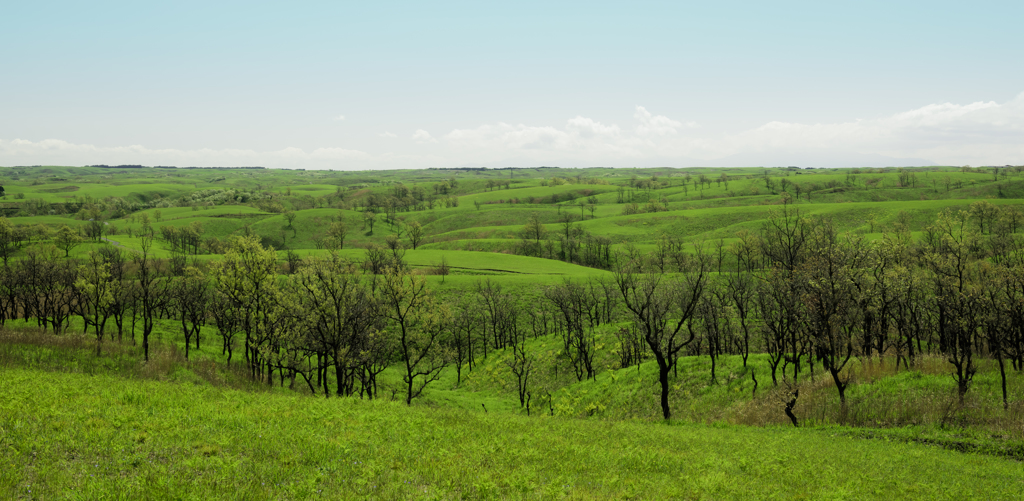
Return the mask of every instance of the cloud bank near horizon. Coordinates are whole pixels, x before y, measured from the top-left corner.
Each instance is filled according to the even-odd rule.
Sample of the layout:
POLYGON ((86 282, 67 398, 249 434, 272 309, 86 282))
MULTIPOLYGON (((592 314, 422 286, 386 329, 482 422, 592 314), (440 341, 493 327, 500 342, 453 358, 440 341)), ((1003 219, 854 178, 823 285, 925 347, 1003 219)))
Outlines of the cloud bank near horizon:
MULTIPOLYGON (((124 164, 193 166, 262 166, 275 168, 338 169, 346 170, 473 166, 525 166, 546 165, 570 167, 603 166, 619 167, 792 165, 834 167, 906 165, 996 165, 1024 163, 1024 92, 1006 103, 978 102, 962 105, 950 103, 933 104, 879 118, 837 123, 802 124, 773 121, 749 130, 719 135, 705 134, 698 123, 653 114, 642 106, 636 106, 631 125, 606 124, 584 116, 571 117, 562 126, 490 123, 473 128, 458 128, 437 136, 420 127, 392 152, 372 152, 334 146, 307 150, 292 147, 269 151, 245 149, 198 149, 150 148, 142 145, 106 146, 73 143, 57 139, 40 140, 0 139, 0 165, 69 165, 124 164)), ((381 136, 397 137, 388 131, 381 136)))

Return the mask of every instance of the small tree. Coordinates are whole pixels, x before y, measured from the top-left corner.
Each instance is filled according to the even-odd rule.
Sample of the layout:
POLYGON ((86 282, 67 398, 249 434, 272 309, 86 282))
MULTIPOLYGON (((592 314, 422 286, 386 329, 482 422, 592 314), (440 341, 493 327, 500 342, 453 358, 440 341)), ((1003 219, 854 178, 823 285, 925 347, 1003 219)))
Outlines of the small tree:
POLYGON ((373 234, 373 228, 377 218, 376 212, 368 211, 363 214, 364 228, 369 225, 369 234, 373 234))
POLYGON ((538 213, 534 212, 530 216, 528 221, 521 231, 524 247, 528 248, 525 254, 530 254, 538 256, 540 255, 541 240, 544 236, 546 232, 546 228, 541 221, 538 213))
POLYGON ((284 216, 288 224, 287 227, 293 230, 293 237, 296 233, 296 229, 294 227, 294 222, 296 218, 296 215, 294 211, 286 211, 284 216))
POLYGON ((135 295, 138 310, 142 317, 143 323, 143 346, 145 362, 149 362, 149 338, 154 328, 154 319, 157 311, 161 309, 168 298, 166 291, 166 281, 159 280, 157 267, 149 255, 153 240, 149 237, 143 237, 141 244, 142 252, 135 253, 132 258, 138 270, 135 295))
POLYGON ((11 224, 9 220, 5 217, 0 217, 0 257, 3 261, 3 264, 6 266, 10 257, 20 249, 26 240, 25 232, 11 224))
POLYGON ((406 403, 410 406, 412 400, 420 395, 427 385, 440 377, 442 371, 450 362, 452 357, 445 341, 451 314, 447 305, 436 300, 427 288, 423 277, 412 276, 400 268, 389 268, 378 285, 382 307, 381 314, 390 321, 396 334, 404 368, 402 380, 406 387, 406 403))
POLYGON ((89 325, 93 325, 97 343, 97 357, 101 352, 101 346, 104 330, 104 325, 109 315, 108 308, 114 301, 114 292, 115 284, 110 279, 109 266, 97 252, 90 252, 87 264, 79 267, 78 278, 75 283, 75 288, 80 292, 79 309, 87 329, 89 325))
POLYGON ((140 216, 141 233, 147 235, 151 235, 153 232, 151 226, 151 222, 150 217, 148 213, 143 212, 140 216))
POLYGON ((435 270, 436 274, 442 276, 442 283, 444 283, 446 276, 450 274, 450 267, 445 256, 442 255, 440 262, 436 265, 435 270))
POLYGON ((276 274, 277 258, 273 248, 264 248, 256 236, 232 237, 229 250, 213 269, 211 275, 214 287, 222 301, 227 301, 231 307, 225 314, 235 317, 233 323, 239 331, 245 334, 246 359, 249 363, 252 378, 257 381, 265 377, 266 383, 271 384, 278 338, 286 330, 278 328, 288 320, 287 300, 283 294, 276 274))
POLYGON ((328 230, 328 239, 327 237, 328 248, 332 250, 339 250, 343 249, 344 244, 347 234, 347 228, 344 222, 339 221, 331 224, 328 230))
POLYGON ((57 232, 54 238, 55 245, 60 249, 65 251, 65 257, 68 257, 71 250, 81 244, 82 239, 77 232, 66 225, 63 225, 57 232))
POLYGON ((505 364, 509 367, 516 379, 517 385, 517 391, 521 406, 526 408, 529 416, 529 380, 534 368, 535 356, 527 351, 525 347, 525 332, 517 332, 513 338, 511 344, 511 357, 505 360, 505 364))
POLYGON ((178 315, 185 341, 185 359, 189 359, 190 346, 191 340, 195 339, 196 348, 199 348, 201 328, 206 324, 206 313, 209 294, 205 275, 195 267, 189 266, 184 271, 184 276, 178 280, 172 290, 174 299, 175 309, 178 315))
POLYGON ((422 239, 423 235, 423 231, 422 227, 419 222, 414 221, 407 226, 407 236, 414 251, 417 248, 422 239))
POLYGON ((697 246, 693 263, 677 282, 669 281, 666 276, 651 269, 644 270, 642 263, 628 262, 620 256, 619 263, 615 271, 615 280, 626 307, 633 317, 633 322, 640 332, 657 362, 660 388, 660 401, 664 419, 668 420, 671 416, 669 404, 669 375, 676 362, 678 353, 694 339, 693 329, 684 329, 694 316, 699 299, 703 293, 709 278, 709 265, 701 247, 697 246))

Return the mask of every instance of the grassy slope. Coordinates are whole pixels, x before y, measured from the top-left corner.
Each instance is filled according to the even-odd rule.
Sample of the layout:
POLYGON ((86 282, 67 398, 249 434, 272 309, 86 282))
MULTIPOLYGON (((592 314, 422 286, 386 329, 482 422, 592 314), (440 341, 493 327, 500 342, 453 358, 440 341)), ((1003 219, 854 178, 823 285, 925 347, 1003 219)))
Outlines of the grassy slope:
POLYGON ((0 492, 9 497, 135 498, 150 499, 368 497, 379 498, 527 498, 622 499, 713 498, 717 499, 780 498, 1016 499, 1024 490, 1024 464, 985 456, 963 455, 919 445, 854 439, 821 431, 765 428, 710 427, 698 425, 655 426, 636 423, 585 421, 403 406, 397 403, 340 399, 325 400, 244 392, 191 385, 4 368, 0 384, 0 447, 4 450, 4 468, 0 469, 0 492))

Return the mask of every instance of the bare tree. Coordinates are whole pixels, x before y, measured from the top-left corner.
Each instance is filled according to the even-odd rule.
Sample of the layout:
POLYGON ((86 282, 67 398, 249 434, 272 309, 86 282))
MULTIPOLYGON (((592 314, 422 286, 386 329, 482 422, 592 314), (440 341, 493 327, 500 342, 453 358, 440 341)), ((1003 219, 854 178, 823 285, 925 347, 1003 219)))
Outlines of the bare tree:
POLYGON ((138 309, 143 321, 143 329, 142 333, 144 356, 145 361, 149 362, 149 338, 154 329, 154 318, 158 309, 162 307, 168 296, 166 292, 166 282, 159 278, 159 271, 154 262, 150 259, 149 255, 152 244, 152 237, 146 236, 142 238, 141 246, 142 252, 133 255, 133 260, 137 268, 136 281, 135 285, 138 309))
POLYGON ((751 275, 744 272, 737 272, 726 276, 725 285, 737 319, 739 321, 742 338, 740 342, 740 352, 744 367, 746 367, 750 351, 751 330, 753 328, 756 286, 751 275))
POLYGON ((563 342, 563 352, 572 366, 578 381, 595 377, 594 357, 596 350, 596 339, 594 330, 596 326, 596 298, 582 285, 567 278, 562 284, 545 289, 544 295, 560 312, 564 321, 563 342))
POLYGON ((924 239, 925 250, 923 259, 934 276, 934 303, 938 316, 939 347, 953 366, 961 405, 977 370, 974 360, 974 347, 981 319, 977 281, 971 279, 971 265, 980 248, 977 231, 969 224, 969 212, 948 210, 941 213, 935 224, 927 228, 924 239))
POLYGON ((197 268, 190 266, 185 269, 182 277, 176 280, 171 289, 175 312, 179 320, 185 341, 185 359, 189 359, 191 340, 195 339, 196 349, 200 347, 200 335, 202 327, 206 324, 209 298, 209 290, 205 275, 197 268))
POLYGON ((642 334, 658 365, 660 389, 660 399, 663 416, 666 420, 671 418, 669 403, 669 375, 676 362, 680 350, 694 340, 693 331, 683 328, 693 319, 698 301, 705 289, 709 276, 709 264, 701 246, 697 245, 692 267, 676 282, 670 282, 664 274, 644 269, 637 262, 626 262, 620 257, 615 273, 615 278, 625 306, 632 315, 634 324, 642 334))
POLYGON ((844 412, 847 406, 845 392, 851 377, 841 374, 846 365, 856 354, 859 328, 862 324, 856 316, 859 312, 857 305, 855 283, 865 270, 867 251, 858 239, 843 243, 839 242, 829 224, 824 224, 815 228, 808 260, 799 267, 799 276, 802 292, 800 301, 802 326, 815 347, 814 353, 822 362, 834 381, 844 412))
POLYGON ((410 275, 400 268, 389 268, 379 281, 378 290, 381 303, 380 314, 389 320, 396 332, 399 349, 404 367, 402 380, 406 387, 406 403, 410 406, 413 399, 419 396, 427 385, 440 377, 441 371, 452 361, 445 338, 451 313, 447 305, 437 301, 426 287, 426 281, 421 277, 410 275))
POLYGON ((510 344, 511 352, 510 358, 506 359, 505 363, 512 372, 516 379, 517 387, 517 392, 521 406, 526 408, 529 416, 529 387, 530 377, 534 370, 535 356, 527 351, 525 345, 526 341, 525 337, 525 333, 516 333, 510 344))
POLYGON ((700 332, 707 344, 707 350, 711 363, 711 382, 716 384, 716 367, 719 356, 725 352, 731 331, 733 314, 730 307, 728 293, 719 280, 709 280, 708 286, 698 301, 696 312, 700 332))
POLYGON ((450 342, 457 378, 457 385, 461 384, 462 367, 467 366, 471 371, 475 362, 474 357, 480 333, 483 328, 483 320, 475 303, 464 296, 462 300, 455 305, 450 326, 451 333, 450 342))

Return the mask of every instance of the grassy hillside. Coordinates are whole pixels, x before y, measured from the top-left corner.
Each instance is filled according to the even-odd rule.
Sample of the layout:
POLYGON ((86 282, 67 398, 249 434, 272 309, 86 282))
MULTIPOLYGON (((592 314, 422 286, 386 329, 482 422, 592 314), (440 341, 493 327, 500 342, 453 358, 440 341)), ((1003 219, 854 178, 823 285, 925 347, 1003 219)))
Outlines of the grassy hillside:
MULTIPOLYGON (((332 222, 343 221, 348 230, 345 247, 355 249, 382 244, 393 234, 408 247, 407 226, 416 222, 424 229, 420 245, 427 249, 515 253, 526 221, 535 215, 546 227, 543 239, 556 246, 568 223, 594 235, 609 238, 615 251, 628 243, 645 248, 664 235, 689 241, 731 239, 739 232, 756 232, 771 210, 786 201, 805 214, 831 218, 840 232, 875 234, 905 224, 913 231, 922 231, 944 207, 967 207, 977 201, 1018 204, 1024 196, 1024 179, 1019 169, 970 169, 939 167, 908 169, 808 169, 780 168, 692 169, 467 169, 375 172, 289 171, 259 169, 139 169, 80 167, 0 167, 0 182, 7 191, 0 208, 17 225, 84 228, 86 221, 99 214, 110 239, 135 250, 145 223, 159 236, 161 226, 202 225, 202 239, 225 241, 232 235, 255 233, 277 249, 313 250, 332 222), (413 202, 389 215, 388 202, 404 194, 413 202), (368 210, 376 213, 372 229, 365 218, 368 210), (284 216, 294 212, 293 222, 284 216)), ((502 260, 498 256, 483 254, 480 259, 502 260)))
POLYGON ((400 403, 346 399, 325 400, 221 389, 214 387, 6 368, 0 381, 0 446, 4 451, 4 468, 0 469, 0 492, 11 498, 75 497, 85 499, 312 498, 611 499, 713 498, 718 499, 780 498, 935 499, 1017 499, 1024 488, 1024 465, 988 456, 964 455, 922 445, 850 438, 830 431, 685 425, 661 426, 475 412, 451 409, 407 408, 400 403))

